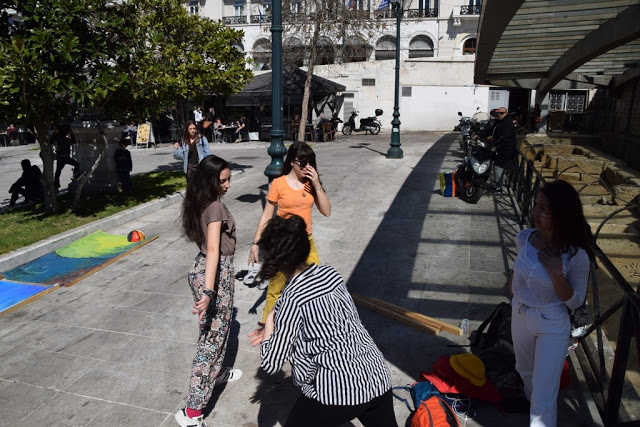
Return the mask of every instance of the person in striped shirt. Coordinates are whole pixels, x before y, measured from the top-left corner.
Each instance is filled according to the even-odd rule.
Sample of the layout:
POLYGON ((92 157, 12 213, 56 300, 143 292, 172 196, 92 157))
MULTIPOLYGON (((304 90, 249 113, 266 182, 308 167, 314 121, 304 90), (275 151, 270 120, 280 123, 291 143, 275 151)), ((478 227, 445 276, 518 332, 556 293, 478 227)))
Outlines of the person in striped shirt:
POLYGON ((339 426, 355 418, 359 419, 365 427, 397 427, 393 406, 390 375, 382 354, 361 322, 354 303, 340 274, 332 267, 306 263, 310 248, 305 221, 300 216, 292 215, 286 218, 276 217, 268 221, 257 244, 265 257, 259 275, 262 280, 267 280, 282 271, 288 281, 273 310, 267 316, 260 346, 261 367, 269 374, 279 372, 286 360, 291 363, 294 382, 302 390, 284 426, 326 427, 339 426))

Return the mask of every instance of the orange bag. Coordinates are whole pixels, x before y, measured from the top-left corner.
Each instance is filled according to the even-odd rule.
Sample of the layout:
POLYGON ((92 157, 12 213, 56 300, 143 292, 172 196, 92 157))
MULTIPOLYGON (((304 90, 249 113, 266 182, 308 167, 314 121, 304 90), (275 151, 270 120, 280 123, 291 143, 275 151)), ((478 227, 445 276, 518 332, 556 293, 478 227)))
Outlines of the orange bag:
POLYGON ((434 395, 422 402, 415 412, 411 421, 411 427, 461 427, 457 417, 452 409, 446 401, 441 397, 434 395))
POLYGON ((206 129, 210 127, 211 126, 211 122, 207 120, 204 120, 202 125, 204 129, 206 129))

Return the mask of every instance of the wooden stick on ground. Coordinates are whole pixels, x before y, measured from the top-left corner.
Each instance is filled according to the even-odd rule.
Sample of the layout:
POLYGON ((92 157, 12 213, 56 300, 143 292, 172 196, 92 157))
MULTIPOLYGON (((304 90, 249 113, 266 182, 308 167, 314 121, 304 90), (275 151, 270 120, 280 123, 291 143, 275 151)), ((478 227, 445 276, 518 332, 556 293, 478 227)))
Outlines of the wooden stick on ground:
POLYGON ((368 298, 373 302, 391 310, 401 313, 413 319, 435 327, 440 327, 442 331, 448 332, 458 336, 463 336, 463 330, 460 328, 439 320, 425 315, 421 313, 411 311, 405 308, 395 305, 383 300, 373 297, 368 298))
POLYGON ((366 297, 356 294, 351 294, 356 303, 386 316, 394 319, 421 330, 425 327, 427 328, 426 332, 437 334, 442 331, 446 331, 455 335, 461 336, 463 333, 462 329, 441 321, 419 313, 411 311, 407 309, 373 297, 366 297))
POLYGON ((356 294, 352 294, 352 298, 356 303, 393 319, 399 321, 417 329, 437 336, 441 332, 441 328, 433 326, 411 318, 403 314, 385 307, 383 307, 367 298, 356 294))

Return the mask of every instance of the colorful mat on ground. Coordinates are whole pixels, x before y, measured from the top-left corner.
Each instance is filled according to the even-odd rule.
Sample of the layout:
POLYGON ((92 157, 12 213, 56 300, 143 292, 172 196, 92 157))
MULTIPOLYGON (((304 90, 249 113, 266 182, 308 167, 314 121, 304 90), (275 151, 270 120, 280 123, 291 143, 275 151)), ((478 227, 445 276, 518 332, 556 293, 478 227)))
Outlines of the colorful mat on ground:
POLYGON ((58 285, 70 285, 111 263, 128 252, 156 239, 158 235, 150 236, 139 242, 128 242, 127 237, 109 234, 102 231, 97 231, 57 250, 13 269, 0 273, 3 279, 0 283, 0 313, 29 299, 40 293, 58 285))
POLYGON ((52 288, 57 287, 57 285, 50 286, 46 285, 37 285, 20 283, 6 280, 0 280, 0 313, 7 309, 23 302, 37 294, 51 289, 52 288))

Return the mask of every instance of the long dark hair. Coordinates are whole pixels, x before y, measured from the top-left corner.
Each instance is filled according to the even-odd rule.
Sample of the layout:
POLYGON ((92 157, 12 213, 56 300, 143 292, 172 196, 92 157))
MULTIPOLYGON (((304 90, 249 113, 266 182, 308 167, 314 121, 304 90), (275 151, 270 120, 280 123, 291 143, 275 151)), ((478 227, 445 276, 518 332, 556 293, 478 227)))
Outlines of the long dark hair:
POLYGON ((192 125, 196 126, 196 140, 197 140, 202 137, 202 135, 199 131, 197 125, 194 120, 190 120, 185 123, 184 131, 181 143, 186 144, 188 144, 190 140, 190 137, 188 129, 189 129, 190 125, 192 125))
POLYGON ((590 245, 593 240, 591 229, 584 216, 582 205, 577 191, 568 182, 561 180, 557 180, 545 184, 540 191, 548 198, 550 203, 553 232, 552 243, 563 252, 568 252, 572 257, 575 253, 577 248, 583 248, 588 254, 590 259, 594 260, 594 255, 591 249, 590 245))
POLYGON ((202 229, 201 220, 201 216, 204 211, 210 204, 219 199, 221 192, 221 188, 220 175, 223 170, 230 169, 229 163, 223 159, 213 155, 209 155, 202 160, 196 169, 192 180, 187 187, 186 195, 182 207, 182 235, 190 241, 195 242, 200 248, 204 244, 205 236, 202 229))
POLYGON ((289 174, 292 169, 292 164, 296 159, 307 163, 311 165, 317 172, 316 157, 314 152, 310 146, 304 142, 295 142, 291 144, 288 150, 286 159, 285 160, 282 173, 283 176, 289 174))
POLYGON ((258 245, 263 255, 264 259, 259 275, 260 280, 267 280, 275 276, 278 272, 282 272, 287 276, 293 274, 297 268, 305 264, 310 251, 310 243, 304 219, 297 215, 291 215, 285 218, 277 217, 270 220, 263 229, 258 245))

